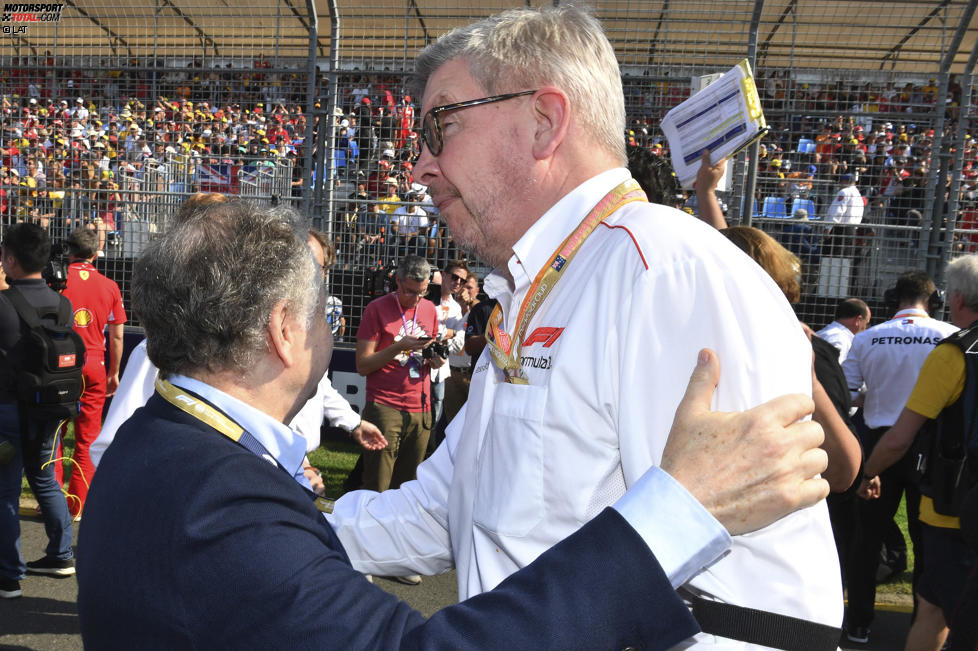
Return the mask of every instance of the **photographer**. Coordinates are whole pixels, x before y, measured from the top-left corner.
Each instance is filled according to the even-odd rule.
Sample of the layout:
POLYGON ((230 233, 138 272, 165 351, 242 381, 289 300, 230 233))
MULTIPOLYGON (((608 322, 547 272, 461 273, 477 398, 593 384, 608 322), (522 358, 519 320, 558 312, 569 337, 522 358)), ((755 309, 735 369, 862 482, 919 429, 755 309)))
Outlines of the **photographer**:
POLYGON ((416 256, 402 257, 396 273, 396 291, 376 299, 367 305, 357 332, 356 364, 358 372, 366 378, 366 404, 362 414, 363 418, 377 425, 389 443, 384 450, 364 452, 363 487, 380 492, 414 479, 417 465, 423 460, 432 424, 430 410, 431 401, 430 370, 440 368, 446 360, 438 354, 425 354, 435 341, 439 327, 435 304, 424 298, 428 290, 430 267, 426 260, 416 256))

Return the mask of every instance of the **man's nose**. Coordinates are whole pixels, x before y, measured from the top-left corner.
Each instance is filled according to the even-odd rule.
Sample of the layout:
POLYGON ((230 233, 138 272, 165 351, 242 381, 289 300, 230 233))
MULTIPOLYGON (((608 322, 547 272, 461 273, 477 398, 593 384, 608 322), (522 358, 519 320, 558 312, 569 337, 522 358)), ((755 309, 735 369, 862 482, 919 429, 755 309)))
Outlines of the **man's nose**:
POLYGON ((420 155, 414 165, 414 173, 423 185, 430 185, 430 180, 439 174, 437 157, 433 156, 426 144, 423 144, 420 155))

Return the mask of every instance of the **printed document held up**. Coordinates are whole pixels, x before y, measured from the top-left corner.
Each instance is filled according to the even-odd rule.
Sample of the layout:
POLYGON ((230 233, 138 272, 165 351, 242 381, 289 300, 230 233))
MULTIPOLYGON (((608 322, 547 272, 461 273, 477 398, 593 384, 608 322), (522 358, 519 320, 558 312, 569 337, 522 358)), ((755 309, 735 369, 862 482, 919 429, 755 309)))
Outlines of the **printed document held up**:
POLYGON ((715 163, 736 153, 766 132, 767 128, 760 101, 748 61, 745 59, 719 78, 668 112, 662 121, 661 128, 669 143, 674 170, 683 187, 691 188, 701 163, 701 156, 704 149, 711 151, 711 161, 715 163))

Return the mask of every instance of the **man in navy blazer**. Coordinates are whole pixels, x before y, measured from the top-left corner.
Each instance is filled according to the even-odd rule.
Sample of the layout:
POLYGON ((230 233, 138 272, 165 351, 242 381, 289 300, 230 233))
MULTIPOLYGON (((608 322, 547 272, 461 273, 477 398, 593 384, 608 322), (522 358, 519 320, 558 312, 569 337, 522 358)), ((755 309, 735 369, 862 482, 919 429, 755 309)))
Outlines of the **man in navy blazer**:
POLYGON ((750 531, 823 498, 829 487, 815 476, 826 466, 817 424, 791 424, 812 407, 803 397, 780 399, 746 414, 709 414, 709 401, 719 376, 715 357, 704 352, 679 412, 660 467, 651 470, 619 502, 491 591, 441 611, 428 620, 354 571, 301 470, 306 443, 285 425, 314 392, 331 354, 329 325, 321 317, 328 294, 306 239, 307 225, 288 209, 233 202, 212 205, 152 243, 137 260, 132 289, 133 306, 146 330, 149 356, 162 372, 155 395, 124 424, 104 456, 89 493, 78 549, 79 617, 86 648, 378 649, 383 648, 667 648, 695 633, 697 625, 672 588, 719 557, 729 547, 729 535, 750 531), (716 468, 715 457, 732 460, 727 468, 716 468))

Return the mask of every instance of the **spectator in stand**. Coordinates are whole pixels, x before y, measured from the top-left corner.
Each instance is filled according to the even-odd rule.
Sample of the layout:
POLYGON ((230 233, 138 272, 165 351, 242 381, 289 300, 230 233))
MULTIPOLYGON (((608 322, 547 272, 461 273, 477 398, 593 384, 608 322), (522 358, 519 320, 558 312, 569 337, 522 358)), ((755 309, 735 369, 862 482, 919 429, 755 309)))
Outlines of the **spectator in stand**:
MULTIPOLYGON (((67 489, 71 514, 76 520, 81 516, 95 468, 89 456, 89 448, 99 435, 105 398, 114 394, 118 386, 123 344, 123 326, 127 319, 118 285, 98 271, 93 265, 97 252, 98 235, 87 227, 73 230, 68 239, 69 262, 67 287, 64 293, 74 307, 74 328, 86 343, 86 357, 83 373, 85 388, 81 398, 81 409, 74 421, 75 445, 71 475, 67 489), (109 368, 105 366, 106 348, 108 348, 109 368), (108 328, 108 347, 104 332, 108 328)), ((58 482, 62 482, 62 463, 55 465, 58 482)))
MULTIPOLYGON (((406 203, 396 206, 391 216, 391 231, 397 238, 399 246, 399 256, 412 255, 425 257, 429 222, 426 211, 417 203, 418 197, 414 191, 409 191, 405 198, 406 203)), ((394 195, 394 199, 400 200, 394 195)))
POLYGON ((852 257, 855 253, 855 226, 862 222, 865 208, 865 202, 856 185, 855 177, 851 174, 845 174, 841 177, 842 185, 835 199, 827 211, 827 220, 835 224, 829 232, 829 255, 835 256, 852 257))
POLYGON ((871 310, 866 302, 857 298, 848 298, 840 302, 836 309, 834 320, 816 333, 817 336, 831 344, 838 352, 838 360, 840 364, 844 362, 851 347, 854 336, 867 329, 871 319, 871 310))
POLYGON ((399 181, 395 175, 389 175, 383 182, 383 190, 381 194, 378 198, 380 207, 391 219, 400 206, 401 199, 397 194, 397 188, 399 181))
POLYGON ((821 250, 818 239, 809 223, 809 215, 807 210, 803 208, 797 208, 793 214, 791 219, 783 224, 781 230, 781 240, 785 248, 797 256, 802 261, 804 285, 811 285, 814 280, 814 270, 817 266, 820 258, 821 250))

